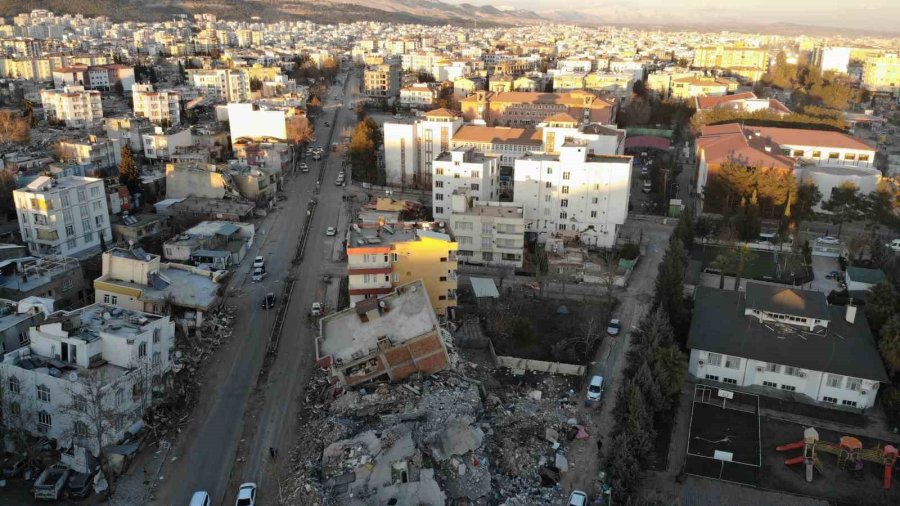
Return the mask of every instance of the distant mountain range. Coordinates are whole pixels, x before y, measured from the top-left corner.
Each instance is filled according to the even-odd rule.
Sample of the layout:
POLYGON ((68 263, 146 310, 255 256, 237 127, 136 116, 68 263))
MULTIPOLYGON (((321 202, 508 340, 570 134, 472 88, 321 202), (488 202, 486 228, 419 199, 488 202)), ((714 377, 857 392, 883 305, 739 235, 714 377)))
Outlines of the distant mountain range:
MULTIPOLYGON (((548 23, 570 23, 582 25, 613 25, 670 30, 674 29, 723 30, 789 35, 830 36, 861 33, 861 30, 782 23, 750 22, 732 13, 682 10, 672 11, 663 17, 655 10, 622 5, 618 2, 604 2, 603 6, 566 7, 558 9, 536 12, 503 5, 498 7, 465 3, 453 4, 438 0, 26 0, 0 0, 0 16, 9 16, 35 9, 47 9, 59 13, 82 14, 86 16, 107 16, 116 21, 156 21, 170 19, 175 15, 207 12, 215 14, 221 19, 249 20, 255 17, 265 21, 300 19, 323 23, 369 21, 486 27, 491 26, 548 23)), ((896 35, 897 31, 876 33, 867 29, 869 35, 896 35)))

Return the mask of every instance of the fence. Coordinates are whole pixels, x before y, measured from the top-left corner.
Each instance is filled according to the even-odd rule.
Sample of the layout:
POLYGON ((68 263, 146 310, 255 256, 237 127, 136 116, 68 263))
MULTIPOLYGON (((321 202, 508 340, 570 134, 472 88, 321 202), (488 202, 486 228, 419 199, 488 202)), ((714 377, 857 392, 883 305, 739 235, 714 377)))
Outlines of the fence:
POLYGON ((527 359, 504 356, 496 356, 496 365, 500 367, 506 367, 515 370, 520 370, 576 376, 582 377, 585 373, 585 366, 527 359))

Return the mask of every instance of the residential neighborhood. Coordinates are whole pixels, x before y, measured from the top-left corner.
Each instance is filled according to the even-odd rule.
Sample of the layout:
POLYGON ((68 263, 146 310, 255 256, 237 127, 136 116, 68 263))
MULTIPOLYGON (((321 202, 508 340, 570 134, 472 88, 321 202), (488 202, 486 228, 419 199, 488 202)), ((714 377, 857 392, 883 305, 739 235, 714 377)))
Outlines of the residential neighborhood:
MULTIPOLYGON (((821 7, 798 23, 788 5, 744 6, 695 10, 697 4, 616 7, 593 1, 570 9, 541 0, 501 5, 446 2, 188 2, 0 3, 0 502, 135 505, 456 505, 485 506, 900 504, 900 248, 900 31, 821 7)), ((858 10, 900 20, 899 7, 864 0, 858 10)))

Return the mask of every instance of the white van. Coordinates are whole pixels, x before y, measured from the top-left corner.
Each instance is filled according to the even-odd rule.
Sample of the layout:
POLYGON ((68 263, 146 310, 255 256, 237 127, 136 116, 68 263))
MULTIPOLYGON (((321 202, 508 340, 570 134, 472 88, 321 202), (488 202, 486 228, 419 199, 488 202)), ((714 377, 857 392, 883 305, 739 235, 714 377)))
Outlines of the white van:
POLYGON ((893 239, 890 243, 886 244, 886 247, 896 252, 900 252, 900 238, 896 238, 898 239, 893 239))
POLYGON ((642 191, 645 193, 650 193, 652 188, 652 184, 650 180, 646 180, 643 182, 643 186, 642 191))
POLYGON ((211 506, 211 499, 208 493, 204 491, 199 491, 194 493, 191 499, 189 506, 211 506))

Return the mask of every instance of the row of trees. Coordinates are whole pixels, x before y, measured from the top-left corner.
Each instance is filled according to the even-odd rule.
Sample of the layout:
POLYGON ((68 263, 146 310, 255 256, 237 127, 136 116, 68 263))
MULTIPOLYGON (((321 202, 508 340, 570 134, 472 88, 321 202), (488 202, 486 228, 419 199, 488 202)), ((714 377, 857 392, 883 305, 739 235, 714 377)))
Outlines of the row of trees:
POLYGON ((817 205, 822 197, 816 185, 810 181, 798 181, 793 172, 785 169, 749 167, 736 161, 721 164, 714 177, 710 177, 704 189, 704 204, 707 209, 728 215, 740 212, 761 217, 772 218, 782 217, 796 221, 802 221, 813 217, 813 207, 817 205))
POLYGON ((4 109, 0 111, 0 151, 12 144, 27 144, 30 140, 30 135, 31 125, 28 117, 20 111, 13 109, 4 109))
POLYGON ((324 78, 327 80, 331 80, 335 78, 340 70, 338 62, 332 58, 328 58, 323 61, 321 67, 317 66, 316 62, 312 61, 308 54, 302 54, 293 58, 293 67, 288 76, 298 82, 302 80, 324 78))
POLYGON ((382 134, 380 128, 374 119, 367 117, 357 123, 350 140, 349 151, 349 158, 352 169, 353 179, 375 184, 379 184, 381 178, 377 160, 377 151, 382 142, 382 134))
POLYGON ((805 107, 809 105, 817 105, 839 110, 846 110, 851 102, 864 101, 868 98, 864 93, 853 88, 849 79, 834 72, 821 73, 818 69, 805 62, 794 64, 788 63, 784 52, 777 54, 775 63, 761 80, 761 84, 792 91, 791 99, 795 107, 805 107))
POLYGON ((807 108, 801 113, 793 113, 781 115, 765 110, 751 111, 745 111, 721 108, 699 111, 690 118, 691 131, 697 136, 703 126, 738 122, 752 126, 795 128, 818 130, 846 131, 846 122, 837 111, 812 106, 807 108))

